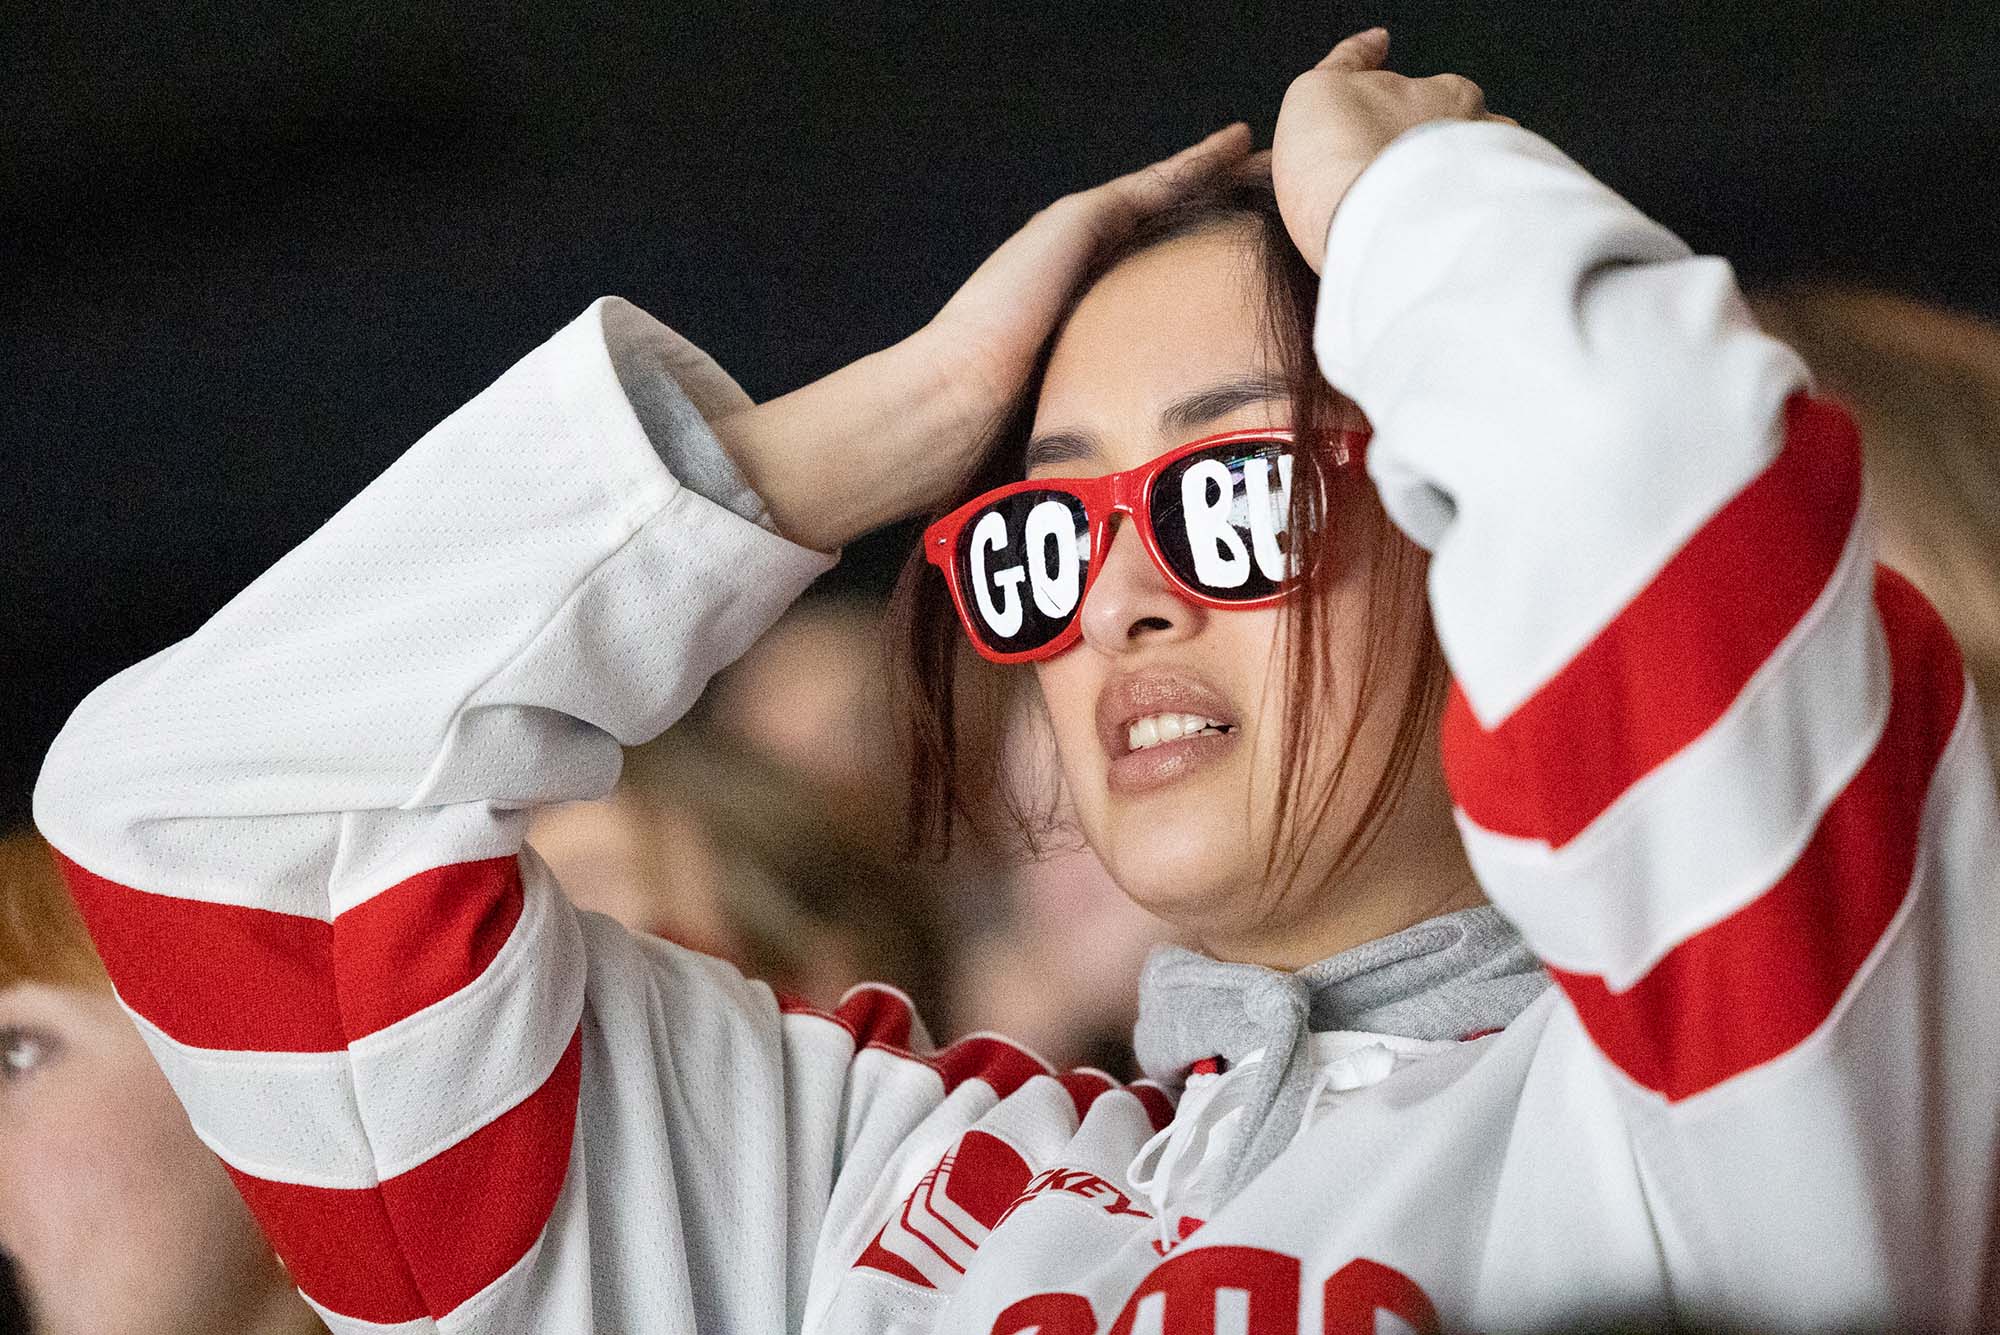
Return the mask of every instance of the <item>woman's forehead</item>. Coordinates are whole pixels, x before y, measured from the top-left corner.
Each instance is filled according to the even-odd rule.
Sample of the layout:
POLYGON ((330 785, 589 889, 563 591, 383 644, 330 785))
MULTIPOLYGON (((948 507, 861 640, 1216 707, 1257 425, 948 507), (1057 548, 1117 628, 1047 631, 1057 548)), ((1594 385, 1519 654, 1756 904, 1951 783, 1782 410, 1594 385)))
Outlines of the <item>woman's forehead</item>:
POLYGON ((1053 349, 1038 401, 1027 464, 1040 468, 1054 461, 1128 467, 1207 429, 1284 424, 1288 418, 1276 351, 1269 343, 1253 251, 1235 229, 1180 238, 1135 257, 1110 272, 1082 298, 1053 349))

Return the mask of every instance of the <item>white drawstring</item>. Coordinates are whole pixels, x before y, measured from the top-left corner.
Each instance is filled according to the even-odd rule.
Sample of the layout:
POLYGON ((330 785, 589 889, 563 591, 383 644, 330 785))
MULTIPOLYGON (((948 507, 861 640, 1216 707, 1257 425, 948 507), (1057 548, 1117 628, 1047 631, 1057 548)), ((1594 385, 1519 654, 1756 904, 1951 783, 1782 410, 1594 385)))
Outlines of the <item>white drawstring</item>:
POLYGON ((1348 1051, 1330 1061, 1319 1064, 1313 1081, 1308 1090, 1292 1140, 1294 1145, 1314 1123, 1321 1101, 1329 1093, 1337 1094, 1368 1087, 1387 1077, 1399 1064, 1398 1055, 1379 1040, 1348 1051))
POLYGON ((1246 1110, 1241 1103, 1221 1103, 1221 1096, 1231 1087, 1240 1088, 1234 1077, 1263 1058, 1261 1048, 1239 1059, 1221 1074, 1190 1076, 1172 1121, 1145 1143, 1127 1168, 1127 1180, 1135 1192, 1150 1202, 1162 1253, 1177 1244, 1179 1217, 1188 1212, 1175 1208, 1184 1201, 1206 1165, 1226 1151, 1246 1110), (1182 1166, 1192 1164, 1191 1172, 1182 1173, 1182 1166))
MULTIPOLYGON (((1241 1057, 1220 1074, 1190 1076, 1172 1121, 1144 1144, 1127 1169, 1128 1184, 1150 1204, 1162 1253, 1180 1243, 1180 1220, 1215 1203, 1202 1200, 1205 1169, 1224 1160, 1249 1110, 1241 1103, 1244 1084, 1235 1077, 1265 1058, 1263 1048, 1241 1057)), ((1290 1142, 1295 1144, 1317 1120, 1322 1103, 1339 1104, 1338 1096, 1377 1084, 1399 1068, 1432 1052, 1457 1046, 1451 1041, 1427 1041, 1353 1031, 1329 1031, 1310 1035, 1308 1053, 1315 1072, 1290 1142)))

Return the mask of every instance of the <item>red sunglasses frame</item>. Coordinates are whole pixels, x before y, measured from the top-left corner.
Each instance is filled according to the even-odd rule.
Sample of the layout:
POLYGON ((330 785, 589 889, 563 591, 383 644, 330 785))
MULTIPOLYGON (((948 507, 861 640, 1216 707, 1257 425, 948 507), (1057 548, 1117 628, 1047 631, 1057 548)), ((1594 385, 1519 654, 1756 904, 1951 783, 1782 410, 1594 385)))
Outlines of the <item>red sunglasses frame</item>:
MULTIPOLYGON (((1202 438, 1172 449, 1133 469, 1087 478, 1040 478, 1011 483, 981 494, 927 526, 923 542, 926 559, 943 572, 962 628, 975 649, 992 663, 1013 664, 1051 658, 1069 649, 1080 636, 1082 609, 1104 563, 1094 558, 1109 548, 1111 516, 1122 513, 1129 517, 1151 561, 1178 597, 1197 606, 1221 610, 1241 610, 1276 603, 1290 595, 1290 585, 1270 594, 1244 599, 1215 599, 1184 582, 1169 566, 1150 521, 1150 503, 1155 481, 1167 469, 1185 457, 1221 446, 1253 442, 1296 444, 1292 430, 1267 428, 1235 431, 1202 438), (1056 491, 1078 498, 1088 517, 1090 561, 1084 585, 1068 624, 1046 644, 1026 651, 1007 652, 991 649, 975 632, 958 572, 957 542, 965 526, 990 506, 1021 492, 1056 491)), ((1367 431, 1341 431, 1329 442, 1337 467, 1361 459, 1369 435, 1367 431)))

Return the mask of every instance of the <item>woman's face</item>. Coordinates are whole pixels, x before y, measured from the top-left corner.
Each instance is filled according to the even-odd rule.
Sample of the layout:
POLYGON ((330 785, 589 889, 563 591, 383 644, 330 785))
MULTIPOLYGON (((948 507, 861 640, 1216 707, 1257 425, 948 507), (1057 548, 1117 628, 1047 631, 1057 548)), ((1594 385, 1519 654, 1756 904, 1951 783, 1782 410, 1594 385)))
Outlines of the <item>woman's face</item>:
POLYGON ((109 991, 19 983, 0 990, 0 1246, 14 1261, 39 1335, 108 1335, 316 1328, 216 1158, 200 1142, 140 1037, 109 991))
MULTIPOLYGON (((1036 667, 1064 774, 1084 834, 1126 894, 1189 931, 1219 956, 1294 967, 1429 914, 1438 906, 1330 904, 1322 880, 1390 749, 1402 702, 1392 692, 1361 729, 1345 789, 1358 800, 1336 806, 1291 888, 1267 878, 1286 718, 1281 608, 1213 611, 1180 599, 1121 520, 1081 613, 1081 643, 1036 667), (1195 716, 1224 724, 1227 730, 1131 749, 1131 724, 1145 716, 1195 716)), ((1029 476, 1091 476, 1132 468, 1194 438, 1240 429, 1291 425, 1279 361, 1263 330, 1260 266, 1248 224, 1206 231, 1150 249, 1115 268, 1083 298, 1052 351, 1028 451, 1029 476)), ((1424 817, 1418 839, 1441 838, 1455 850, 1444 791, 1430 751, 1408 795, 1424 817)), ((1367 566, 1338 571, 1328 609, 1335 636, 1366 614, 1367 566)), ((1407 842, 1406 819, 1392 823, 1385 846, 1407 842)), ((1336 677, 1349 680, 1350 655, 1335 647, 1336 677)), ((1348 720, 1335 713, 1334 738, 1344 735, 1348 720)), ((1328 765, 1336 745, 1320 748, 1328 765)))

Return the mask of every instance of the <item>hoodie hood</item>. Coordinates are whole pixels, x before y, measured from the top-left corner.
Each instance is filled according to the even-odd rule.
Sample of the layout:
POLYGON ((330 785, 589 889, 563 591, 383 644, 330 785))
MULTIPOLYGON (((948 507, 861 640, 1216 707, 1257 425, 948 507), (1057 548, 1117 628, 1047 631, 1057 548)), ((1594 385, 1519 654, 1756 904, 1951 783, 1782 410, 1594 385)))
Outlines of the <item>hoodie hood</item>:
POLYGON ((1433 918, 1292 972, 1218 960, 1181 947, 1161 947, 1150 956, 1142 974, 1134 1050, 1147 1077, 1178 1088, 1195 1062, 1220 1057, 1225 1068, 1254 1052, 1263 1055, 1242 1073, 1243 1121, 1218 1176, 1232 1194, 1288 1146, 1300 1122, 1314 1077, 1309 1035, 1333 1031, 1360 1031, 1424 1041, 1456 1040, 1505 1027, 1545 990, 1551 980, 1515 928, 1492 906, 1481 906, 1433 918))

